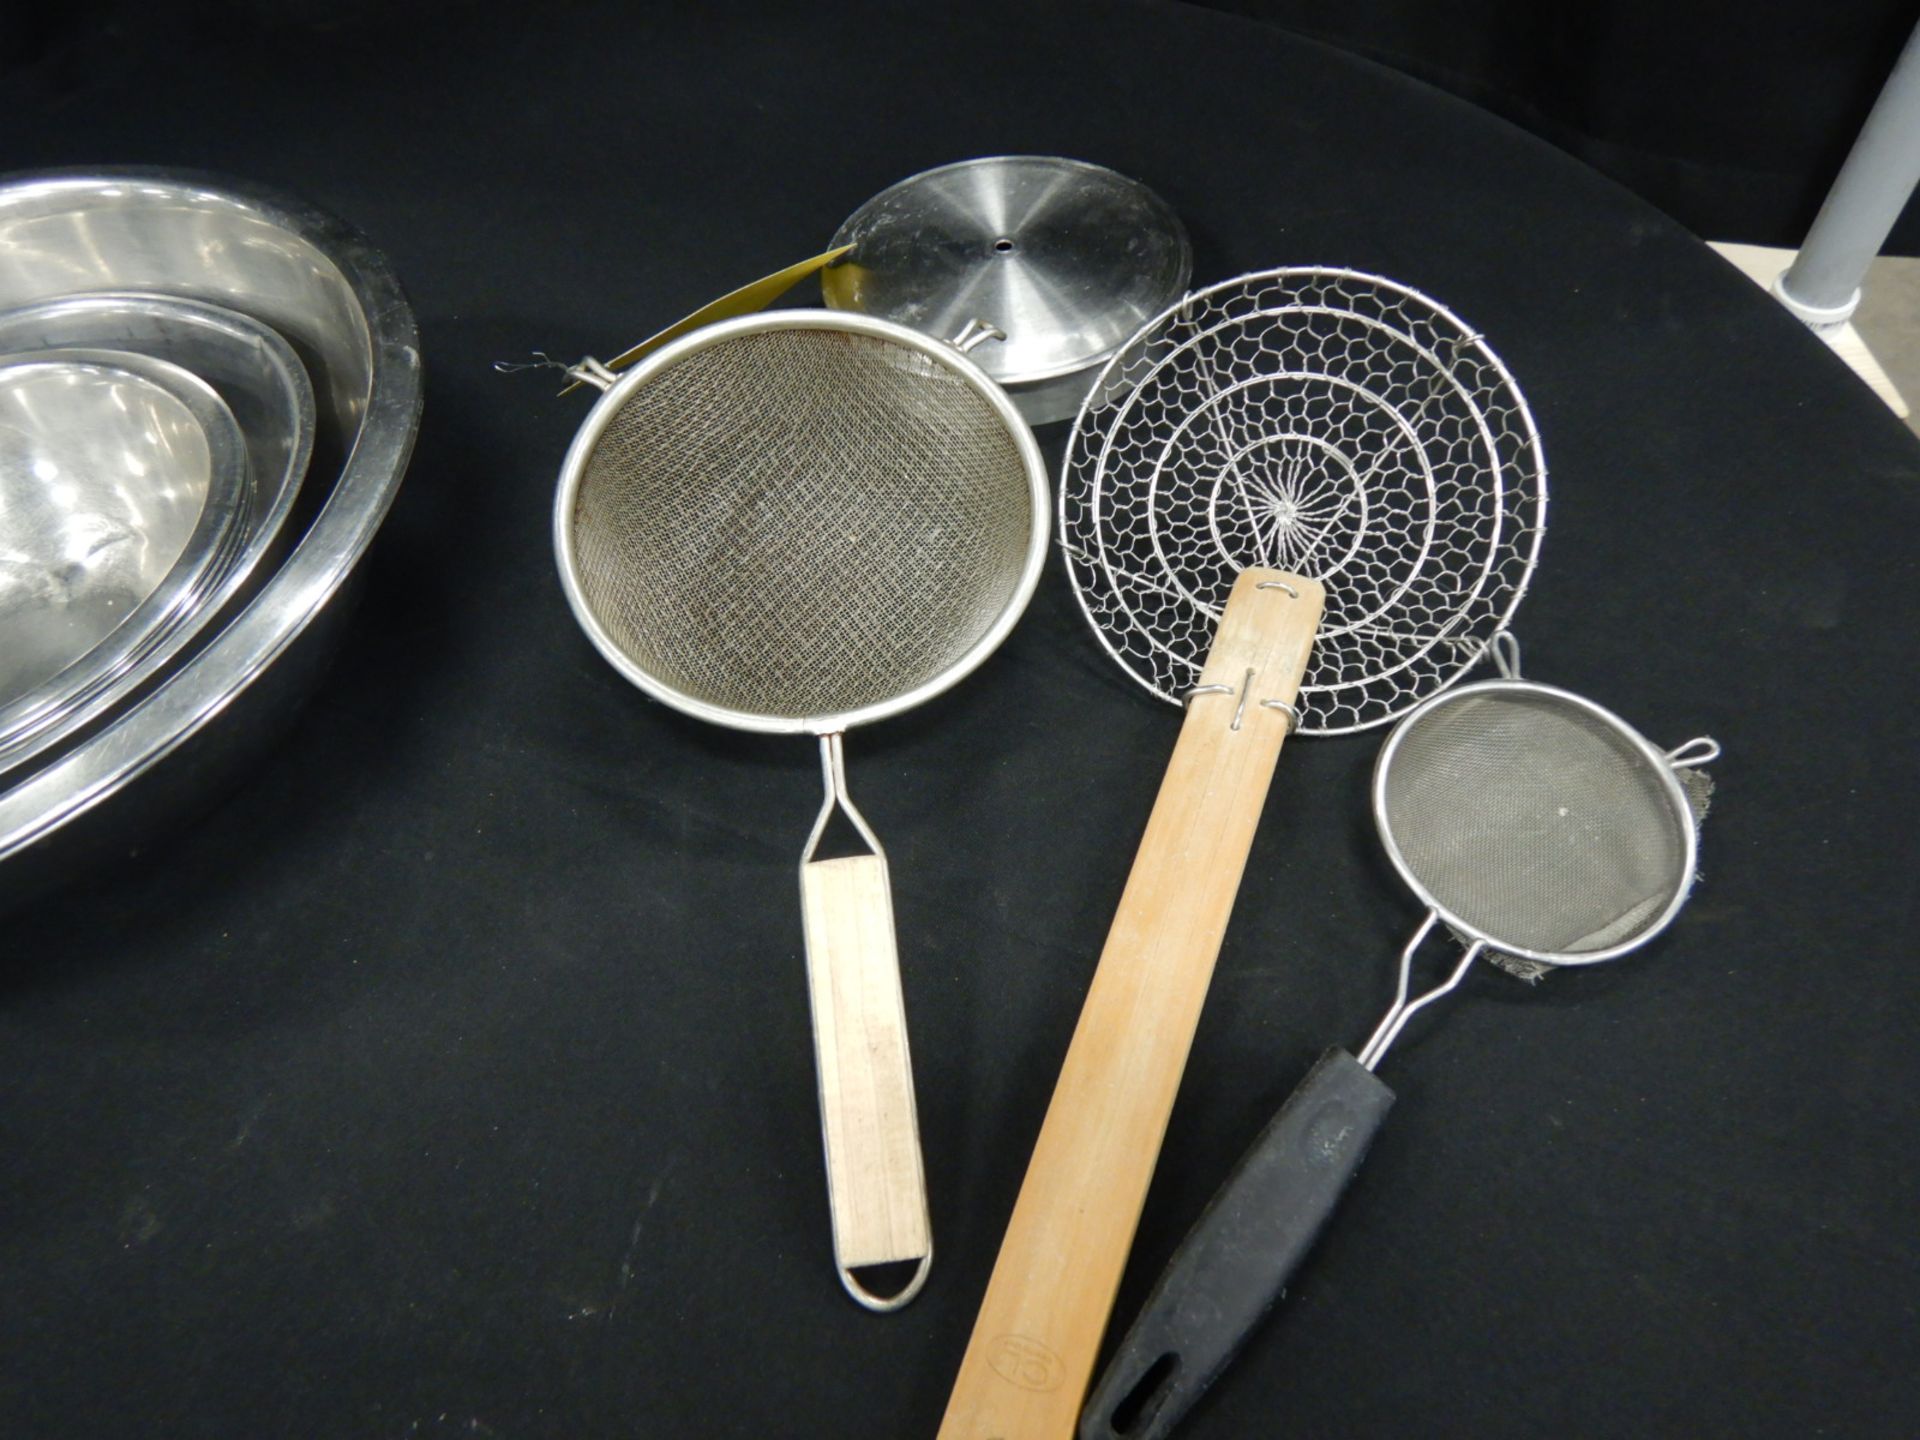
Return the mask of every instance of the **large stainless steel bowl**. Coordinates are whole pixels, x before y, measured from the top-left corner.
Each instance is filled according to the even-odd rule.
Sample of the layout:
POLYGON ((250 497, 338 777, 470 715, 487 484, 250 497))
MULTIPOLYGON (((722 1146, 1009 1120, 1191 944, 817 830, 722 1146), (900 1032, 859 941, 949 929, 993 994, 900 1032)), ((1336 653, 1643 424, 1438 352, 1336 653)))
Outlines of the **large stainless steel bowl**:
POLYGON ((125 849, 205 800, 269 743, 312 688, 339 639, 348 607, 342 594, 395 496, 417 431, 422 382, 416 322, 385 260, 353 230, 304 204, 220 179, 155 169, 0 178, 0 310, 87 291, 142 290, 206 300, 265 321, 292 342, 313 380, 318 420, 314 468, 307 487, 325 500, 276 572, 216 637, 123 713, 0 794, 0 905, 9 904, 103 852, 125 849))

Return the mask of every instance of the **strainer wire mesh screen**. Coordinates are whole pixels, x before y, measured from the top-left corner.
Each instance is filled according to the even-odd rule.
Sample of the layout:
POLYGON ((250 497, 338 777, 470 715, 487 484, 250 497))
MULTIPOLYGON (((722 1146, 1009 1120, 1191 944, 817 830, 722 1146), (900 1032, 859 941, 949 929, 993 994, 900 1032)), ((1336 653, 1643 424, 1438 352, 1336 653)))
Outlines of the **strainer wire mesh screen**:
POLYGON ((1298 701, 1302 730, 1331 734, 1386 722, 1474 664, 1522 597, 1544 527, 1545 469, 1530 412, 1510 376, 1478 335, 1425 295, 1381 278, 1343 270, 1291 269, 1250 276, 1196 293, 1135 336, 1105 371, 1076 423, 1060 487, 1060 538, 1080 602, 1102 643, 1141 684, 1174 701, 1195 684, 1235 576, 1254 564, 1298 572, 1325 583, 1328 606, 1298 701))
POLYGON ((706 704, 745 714, 802 719, 852 711, 909 692, 953 666, 990 630, 1018 589, 1036 519, 1029 477, 1017 438, 994 405, 955 370, 909 346, 851 330, 791 328, 742 332, 694 350, 635 388, 601 433, 582 471, 571 518, 577 583, 587 608, 629 660, 663 684, 706 704))
POLYGON ((1675 897, 1689 885, 1689 824, 1652 759, 1616 726, 1593 712, 1547 692, 1467 692, 1415 718, 1399 738, 1380 781, 1381 825, 1418 891, 1496 947, 1566 955, 1600 952, 1626 943, 1661 921, 1675 897))

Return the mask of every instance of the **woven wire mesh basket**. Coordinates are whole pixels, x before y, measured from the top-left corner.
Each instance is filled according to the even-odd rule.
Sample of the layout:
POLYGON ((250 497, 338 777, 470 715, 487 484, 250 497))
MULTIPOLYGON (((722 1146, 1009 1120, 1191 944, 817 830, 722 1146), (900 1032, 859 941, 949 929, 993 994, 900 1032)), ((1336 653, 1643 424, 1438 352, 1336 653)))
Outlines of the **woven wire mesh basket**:
POLYGON ((1059 492, 1060 540, 1080 603, 1102 644, 1139 683, 1172 702, 1194 687, 1234 577, 1253 564, 1293 571, 1324 582, 1329 601, 1298 703, 1303 732, 1342 733, 1386 723, 1474 666, 1523 597, 1544 531, 1547 474, 1532 414, 1510 374, 1479 334, 1428 296, 1391 280, 1346 269, 1293 268, 1242 277, 1191 295, 1142 328, 1104 370, 1074 426, 1059 492))

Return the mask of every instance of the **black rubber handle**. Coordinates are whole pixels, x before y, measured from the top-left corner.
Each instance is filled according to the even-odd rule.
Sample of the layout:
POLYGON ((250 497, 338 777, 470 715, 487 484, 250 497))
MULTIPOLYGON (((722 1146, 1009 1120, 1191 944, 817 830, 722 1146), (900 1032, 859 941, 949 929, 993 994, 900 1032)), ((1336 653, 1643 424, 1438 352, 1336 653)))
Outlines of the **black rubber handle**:
POLYGON ((1089 1398, 1080 1420, 1080 1440, 1158 1440, 1168 1434, 1230 1361, 1280 1297, 1289 1278, 1319 1235, 1394 1101, 1393 1092, 1342 1049, 1324 1054, 1237 1166, 1180 1246, 1089 1398))

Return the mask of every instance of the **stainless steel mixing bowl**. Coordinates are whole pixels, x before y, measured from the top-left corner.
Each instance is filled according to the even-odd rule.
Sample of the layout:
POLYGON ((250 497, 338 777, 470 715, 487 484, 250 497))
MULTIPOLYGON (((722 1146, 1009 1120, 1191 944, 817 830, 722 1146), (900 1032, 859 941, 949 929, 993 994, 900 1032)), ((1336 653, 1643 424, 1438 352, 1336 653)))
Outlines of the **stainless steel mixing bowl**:
POLYGON ((251 493, 242 434, 226 405, 202 379, 168 361, 111 351, 64 349, 0 359, 0 765, 44 730, 110 690, 172 636, 190 628, 231 564, 250 510, 251 493))
POLYGON ((313 447, 315 412, 312 384, 292 347, 266 324, 226 308, 174 296, 111 292, 73 296, 0 313, 0 352, 40 352, 77 347, 121 353, 177 365, 209 385, 229 409, 243 439, 254 496, 231 560, 200 596, 192 619, 162 634, 108 683, 22 734, 0 740, 0 773, 17 771, 85 726, 116 710, 220 620, 237 597, 251 593, 269 574, 284 548, 286 524, 305 476, 313 447))
POLYGON ((385 260, 349 227, 298 202, 215 178, 154 169, 0 178, 0 310, 84 292, 135 289, 209 301, 268 323, 292 343, 313 380, 318 421, 315 463, 308 484, 323 502, 278 570, 214 639, 120 715, 0 793, 0 905, 12 902, 104 853, 125 850, 209 799, 275 738, 314 685, 342 635, 349 581, 397 492, 414 441, 422 399, 418 333, 410 310, 385 260))

